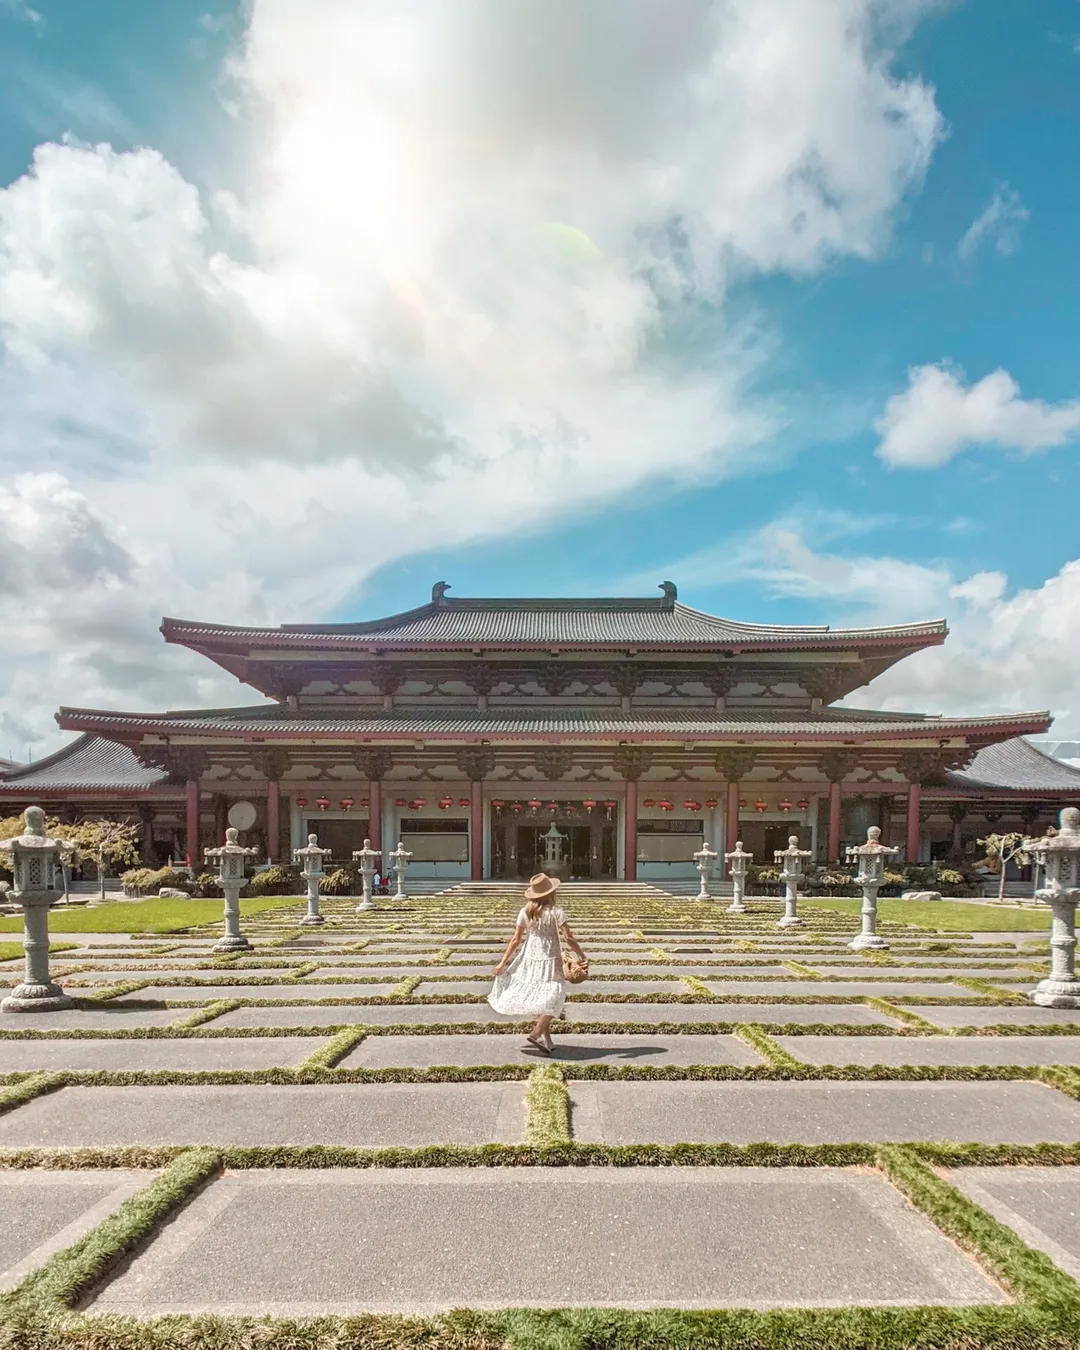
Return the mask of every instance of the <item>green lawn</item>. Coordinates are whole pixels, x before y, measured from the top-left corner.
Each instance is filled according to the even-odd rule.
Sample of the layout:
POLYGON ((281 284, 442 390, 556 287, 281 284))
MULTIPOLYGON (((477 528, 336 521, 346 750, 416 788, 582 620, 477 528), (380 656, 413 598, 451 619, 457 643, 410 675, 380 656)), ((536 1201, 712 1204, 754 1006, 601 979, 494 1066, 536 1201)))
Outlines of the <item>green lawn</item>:
MULTIPOLYGON (((882 919, 952 932, 973 931, 1048 931, 1050 927, 1050 914, 1048 910, 1021 910, 996 906, 945 901, 935 902, 906 901, 898 899, 880 899, 878 903, 878 915, 882 919)), ((861 908, 861 898, 819 899, 801 901, 803 907, 825 909, 857 916, 861 908)))
MULTIPOLYGON (((101 906, 68 908, 61 905, 50 911, 49 924, 51 933, 64 932, 91 933, 166 932, 214 921, 221 921, 223 916, 223 899, 183 900, 152 897, 141 901, 109 903, 101 906)), ((301 903, 298 897, 265 896, 239 900, 242 915, 250 915, 267 910, 301 903)), ((18 916, 0 918, 0 931, 13 932, 22 931, 22 919, 18 916)))
MULTIPOLYGON (((24 953, 23 943, 19 942, 0 942, 0 962, 22 957, 24 953)), ((62 942, 56 943, 50 942, 50 953, 55 954, 63 951, 76 949, 79 944, 70 942, 62 942)))

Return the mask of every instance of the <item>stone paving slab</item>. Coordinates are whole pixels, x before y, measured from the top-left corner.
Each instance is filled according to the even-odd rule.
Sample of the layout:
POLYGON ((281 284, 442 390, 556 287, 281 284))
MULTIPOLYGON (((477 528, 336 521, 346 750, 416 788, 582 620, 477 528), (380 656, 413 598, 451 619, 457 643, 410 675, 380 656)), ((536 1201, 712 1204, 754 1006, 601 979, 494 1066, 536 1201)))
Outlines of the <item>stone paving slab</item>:
POLYGON ((1004 1297, 977 1267, 879 1177, 840 1169, 669 1168, 447 1169, 376 1171, 260 1171, 229 1173, 205 1189, 99 1293, 89 1310, 147 1317, 177 1312, 283 1316, 396 1312, 427 1316, 462 1306, 485 1309, 509 1306, 748 1307, 1001 1303, 1004 1297))
MULTIPOLYGON (((584 1036, 555 1036, 555 1052, 550 1058, 572 1072, 575 1065, 595 1063, 637 1066, 662 1064, 693 1065, 733 1064, 738 1065, 761 1064, 764 1059, 733 1035, 639 1036, 592 1034, 584 1036)), ((375 1036, 366 1039, 341 1062, 341 1066, 374 1068, 410 1066, 526 1064, 547 1058, 526 1044, 522 1037, 503 1035, 449 1035, 375 1036)))
POLYGON ((423 980, 414 990, 414 996, 420 997, 443 994, 467 994, 471 995, 486 994, 492 989, 493 977, 489 974, 486 978, 478 980, 451 980, 439 981, 423 980))
POLYGON ((0 1117, 0 1147, 44 1147, 146 1145, 278 1145, 419 1146, 438 1143, 520 1143, 525 1118, 523 1082, 457 1084, 367 1084, 300 1086, 245 1085, 145 1087, 69 1087, 32 1101, 0 1117))
POLYGON ((0 1014, 0 1031, 23 1030, 115 1029, 165 1026, 182 1020, 196 1010, 190 1009, 143 1009, 120 1002, 111 1001, 91 1007, 17 1014, 0 1014))
POLYGON ((1052 1009, 1031 1005, 1010 1004, 993 1006, 934 1006, 922 1005, 911 1009, 921 1017, 943 1027, 964 1026, 1021 1025, 1073 1025, 1080 1028, 1080 1009, 1052 1009))
POLYGON ((312 1001, 329 997, 354 998, 359 1001, 366 997, 387 995, 393 990, 394 984, 301 984, 286 982, 279 984, 223 985, 217 986, 151 986, 113 1001, 119 1004, 126 1001, 195 1001, 203 1003, 232 998, 281 999, 307 999, 312 1001))
POLYGON ((972 997, 972 991, 949 983, 878 981, 830 981, 826 979, 815 981, 794 979, 789 982, 763 981, 728 982, 711 978, 705 981, 711 991, 718 994, 771 995, 813 995, 827 999, 831 997, 875 997, 886 998, 908 996, 922 996, 938 998, 972 997))
POLYGON ((869 1065, 874 1064, 895 1065, 915 1064, 920 1065, 1050 1065, 1057 1064, 1080 1065, 1080 1037, 979 1036, 965 1037, 942 1036, 893 1038, 879 1037, 804 1036, 778 1036, 777 1041, 796 1058, 815 1065, 869 1065))
POLYGON ((1016 1232, 1024 1242, 1045 1252, 1059 1267, 1076 1280, 1080 1280, 1080 1168, 1074 1166, 1056 1167, 979 1167, 951 1169, 946 1174, 949 1180, 979 1205, 1016 1232))
POLYGON ((125 1040, 69 1040, 0 1041, 0 1073, 42 1070, 68 1070, 151 1071, 156 1069, 192 1071, 215 1070, 250 1070, 274 1067, 294 1067, 325 1043, 317 1037, 232 1038, 231 1039, 125 1040))
POLYGON ((0 1293, 15 1287, 26 1275, 43 1264, 50 1256, 77 1241, 156 1176, 156 1172, 99 1169, 83 1171, 0 1171, 0 1204, 9 1220, 0 1226, 0 1293))
POLYGON ((419 1025, 489 1022, 496 1023, 523 1020, 500 1017, 485 1004, 463 1005, 346 1005, 255 1007, 237 1009, 212 1020, 208 1025, 212 1027, 276 1027, 371 1024, 382 1025, 412 1024, 419 1025))
POLYGON ((900 1022, 859 1004, 826 1004, 710 1003, 610 1004, 567 1001, 564 1015, 567 1020, 587 1022, 675 1022, 682 1023, 705 1022, 831 1023, 858 1025, 898 1026, 900 1022))
POLYGON ((994 1143, 1073 1142, 1080 1138, 1080 1104, 1044 1085, 1024 1082, 961 1083, 845 1082, 674 1083, 654 1082, 571 1083, 572 1135, 583 1142, 632 1143, 716 1142, 751 1143, 899 1142, 933 1140, 994 1143))

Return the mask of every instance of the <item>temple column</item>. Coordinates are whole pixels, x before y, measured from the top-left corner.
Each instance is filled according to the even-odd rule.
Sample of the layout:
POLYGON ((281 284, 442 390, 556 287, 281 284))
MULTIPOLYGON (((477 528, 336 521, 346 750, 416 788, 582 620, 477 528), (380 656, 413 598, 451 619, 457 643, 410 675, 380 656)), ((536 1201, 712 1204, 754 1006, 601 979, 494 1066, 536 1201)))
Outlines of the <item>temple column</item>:
POLYGON ((485 851, 483 797, 482 787, 484 778, 495 766, 494 752, 483 743, 480 747, 463 750, 457 756, 456 762, 459 769, 469 779, 471 787, 470 800, 470 839, 469 843, 470 879, 476 881, 484 879, 484 857, 485 851))
POLYGON ((382 818, 383 806, 380 779, 371 779, 368 783, 369 807, 368 834, 372 848, 381 851, 382 847, 382 818))
POLYGON ((881 833, 880 842, 888 847, 891 843, 891 811, 892 805, 890 796, 884 795, 879 798, 878 823, 881 833))
POLYGON ((625 796, 624 851, 624 880, 631 881, 636 880, 637 842, 638 785, 636 779, 628 779, 626 783, 625 796))
POLYGON ((470 880, 482 880, 484 876, 484 847, 482 779, 476 778, 471 781, 470 826, 470 880))
POLYGON ((724 851, 734 851, 738 839, 739 813, 739 798, 740 790, 738 782, 729 782, 727 786, 725 834, 724 851))
POLYGON ((270 862, 274 863, 278 862, 280 854, 280 785, 278 779, 270 779, 268 783, 267 800, 267 857, 270 862))
POLYGON ((837 862, 839 855, 840 843, 842 790, 840 782, 830 783, 827 852, 826 861, 830 863, 837 862))
POLYGON ((138 812, 141 824, 141 840, 140 849, 144 865, 153 867, 156 863, 156 852, 154 842, 153 826, 155 813, 153 807, 148 805, 139 805, 138 812))
POLYGON ((921 786, 918 780, 912 780, 909 784, 907 810, 906 849, 906 862, 911 865, 916 865, 919 860, 921 786))
POLYGON ((951 854, 954 859, 960 859, 962 852, 962 823, 968 814, 968 809, 965 803, 951 803, 948 808, 948 814, 952 822, 952 833, 951 854))
POLYGON ((199 812, 200 802, 199 779, 187 779, 185 791, 186 838, 185 843, 187 861, 189 866, 196 870, 200 869, 202 862, 199 845, 199 812))

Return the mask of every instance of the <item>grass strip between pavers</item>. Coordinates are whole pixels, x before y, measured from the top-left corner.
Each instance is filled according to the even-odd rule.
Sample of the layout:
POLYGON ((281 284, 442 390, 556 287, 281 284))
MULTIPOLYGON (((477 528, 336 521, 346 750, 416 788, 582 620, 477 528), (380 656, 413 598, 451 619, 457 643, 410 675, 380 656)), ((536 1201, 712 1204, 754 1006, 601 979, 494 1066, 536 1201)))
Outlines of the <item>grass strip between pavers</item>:
MULTIPOLYGON (((562 1144, 552 1147, 498 1146, 410 1150, 290 1149, 189 1149, 160 1159, 168 1168, 82 1239, 54 1256, 2 1300, 4 1342, 21 1350, 167 1350, 198 1346, 213 1350, 340 1350, 345 1346, 382 1350, 402 1346, 450 1350, 542 1350, 631 1350, 640 1347, 715 1346, 730 1350, 973 1350, 1072 1350, 1080 1333, 1080 1288, 1041 1253, 1033 1250, 931 1169, 951 1162, 947 1146, 923 1150, 920 1145, 730 1146, 605 1147, 562 1144), (71 1309, 225 1167, 661 1165, 876 1166, 941 1230, 961 1246, 1018 1301, 1002 1306, 743 1310, 510 1309, 491 1312, 460 1311, 423 1319, 394 1315, 326 1316, 300 1320, 177 1314, 148 1323, 112 1314, 84 1316, 71 1309)), ((1045 1161, 1036 1148, 1013 1153, 1045 1161)), ((968 1165, 974 1150, 956 1150, 968 1165)), ((1058 1149, 1054 1161, 1075 1162, 1058 1149)), ((154 1165, 142 1150, 139 1165, 154 1165)))
POLYGON ((539 1149, 564 1146, 570 1143, 570 1099, 564 1076, 560 1066, 553 1064, 541 1064, 530 1070, 528 1090, 525 1095, 526 1117, 524 1145, 539 1149))

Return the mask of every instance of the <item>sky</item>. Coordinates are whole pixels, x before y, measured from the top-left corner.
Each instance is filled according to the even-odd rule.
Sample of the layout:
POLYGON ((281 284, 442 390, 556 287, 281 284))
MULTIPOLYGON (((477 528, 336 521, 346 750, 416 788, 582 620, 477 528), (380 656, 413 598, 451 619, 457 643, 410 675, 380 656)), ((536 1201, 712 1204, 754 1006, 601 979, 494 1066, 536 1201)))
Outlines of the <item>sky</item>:
POLYGON ((251 703, 257 696, 191 654, 161 644, 161 615, 246 624, 367 619, 423 604, 439 579, 456 595, 652 595, 670 578, 686 604, 740 620, 856 626, 946 617, 946 646, 910 658, 847 700, 851 705, 952 714, 1050 709, 1058 737, 1080 736, 1080 293, 1075 226, 1080 200, 1080 0, 453 0, 169 0, 0 0, 0 754, 37 758, 58 746, 57 705, 152 709, 251 703))

